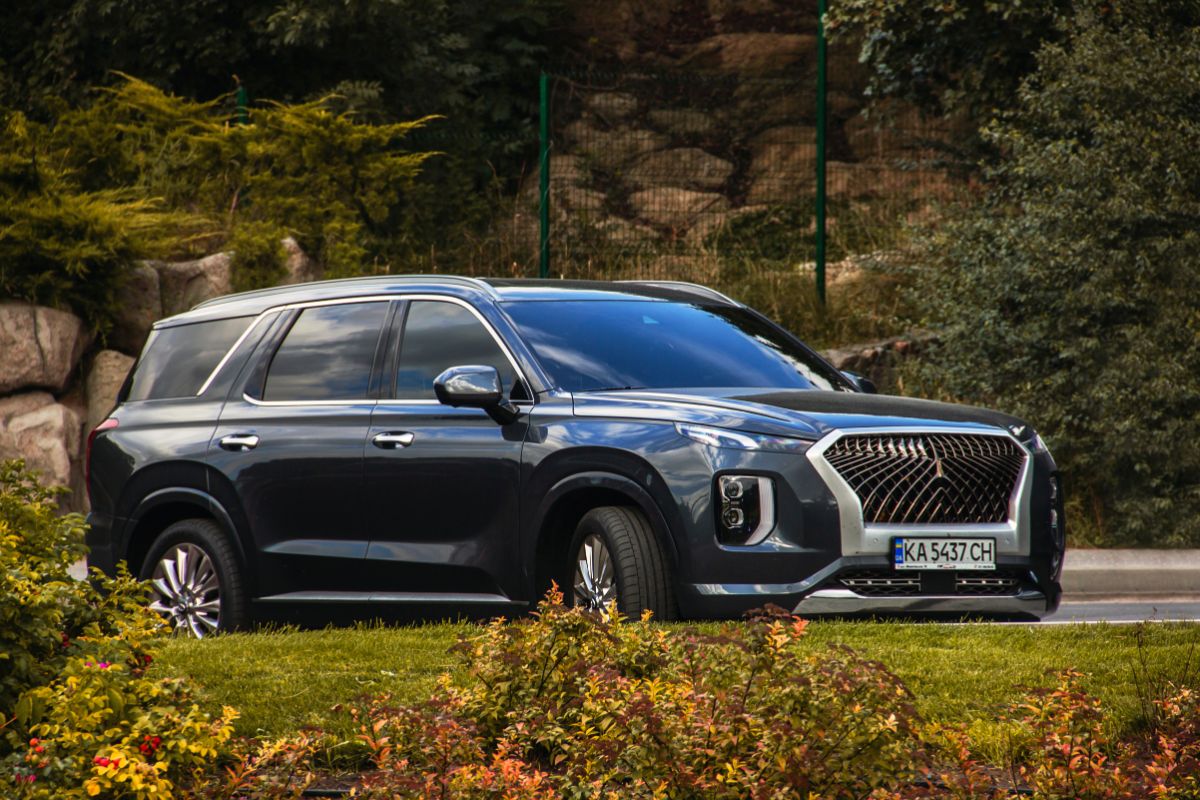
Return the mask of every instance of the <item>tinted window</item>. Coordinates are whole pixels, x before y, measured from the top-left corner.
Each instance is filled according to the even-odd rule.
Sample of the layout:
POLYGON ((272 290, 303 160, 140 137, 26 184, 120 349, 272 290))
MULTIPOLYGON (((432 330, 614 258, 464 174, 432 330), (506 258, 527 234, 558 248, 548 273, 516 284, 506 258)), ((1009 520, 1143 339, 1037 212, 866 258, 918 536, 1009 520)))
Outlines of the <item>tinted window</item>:
POLYGON ((633 300, 629 301, 585 301, 511 302, 504 306, 554 382, 570 391, 624 388, 749 387, 830 389, 836 384, 833 370, 783 336, 779 330, 741 308, 725 306, 702 306, 683 303, 633 300))
POLYGON ((279 347, 271 363, 264 390, 264 399, 270 401, 352 400, 366 398, 380 332, 388 309, 387 302, 371 302, 314 307, 303 310, 279 347))
POLYGON ((133 401, 183 397, 195 395, 229 349, 250 324, 252 317, 238 317, 163 328, 152 331, 137 365, 127 400, 133 401))
POLYGON ((468 309, 453 303, 433 301, 416 301, 411 304, 406 318, 396 382, 396 397, 403 399, 434 399, 433 380, 448 367, 466 365, 488 365, 497 368, 506 392, 513 388, 515 373, 509 361, 489 331, 468 309))

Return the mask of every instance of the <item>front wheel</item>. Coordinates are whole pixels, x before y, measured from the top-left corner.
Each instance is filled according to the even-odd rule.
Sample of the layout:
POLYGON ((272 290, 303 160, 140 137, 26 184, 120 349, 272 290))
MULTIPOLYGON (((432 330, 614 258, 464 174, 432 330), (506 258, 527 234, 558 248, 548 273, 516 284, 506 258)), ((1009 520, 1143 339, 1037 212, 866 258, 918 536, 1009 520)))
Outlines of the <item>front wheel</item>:
POLYGON ((615 601, 618 612, 627 617, 638 618, 644 609, 650 609, 658 620, 670 620, 677 616, 669 566, 661 545, 645 516, 637 509, 622 507, 600 507, 587 512, 578 525, 569 551, 571 555, 567 567, 569 591, 568 598, 573 606, 603 612, 615 601))
POLYGON ((241 573, 233 547, 224 531, 213 520, 189 519, 177 522, 166 528, 154 543, 143 566, 141 577, 151 583, 150 608, 164 617, 178 635, 201 638, 217 632, 235 629, 245 624, 246 602, 241 573))

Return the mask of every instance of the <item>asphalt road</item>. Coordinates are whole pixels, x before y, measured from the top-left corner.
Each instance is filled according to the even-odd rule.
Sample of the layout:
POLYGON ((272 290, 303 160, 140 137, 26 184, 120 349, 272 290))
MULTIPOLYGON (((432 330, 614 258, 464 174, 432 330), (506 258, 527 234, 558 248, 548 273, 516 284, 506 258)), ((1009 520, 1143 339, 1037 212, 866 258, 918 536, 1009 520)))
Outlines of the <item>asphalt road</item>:
POLYGON ((1170 597, 1158 599, 1149 599, 1138 597, 1080 601, 1065 599, 1056 613, 1043 619, 1041 624, 1059 624, 1104 622, 1117 623, 1129 623, 1145 621, 1200 621, 1200 596, 1170 597))

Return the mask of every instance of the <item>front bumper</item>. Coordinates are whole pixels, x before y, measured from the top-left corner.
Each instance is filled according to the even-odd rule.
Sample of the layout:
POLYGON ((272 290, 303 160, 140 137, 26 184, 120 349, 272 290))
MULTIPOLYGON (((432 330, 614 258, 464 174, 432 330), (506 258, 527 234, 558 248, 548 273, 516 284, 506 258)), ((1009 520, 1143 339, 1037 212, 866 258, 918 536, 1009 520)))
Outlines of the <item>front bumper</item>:
POLYGON ((738 618, 750 610, 773 604, 802 615, 838 615, 842 616, 901 615, 917 617, 1014 616, 1042 617, 1056 610, 1061 598, 1061 589, 1048 559, 1010 556, 999 558, 995 574, 987 571, 963 573, 971 577, 1014 576, 1014 587, 1006 592, 980 592, 956 586, 956 573, 924 573, 920 588, 902 596, 886 596, 877 592, 857 592, 841 581, 845 578, 860 575, 864 570, 887 576, 893 568, 890 562, 882 557, 837 558, 804 579, 793 583, 721 583, 685 584, 680 587, 680 608, 684 616, 694 618, 738 618))
POLYGON ((902 615, 925 616, 1025 615, 1040 618, 1051 610, 1049 600, 1043 592, 1033 589, 1022 589, 1013 595, 976 597, 956 595, 939 596, 875 597, 862 596, 848 589, 827 588, 818 590, 807 596, 796 605, 794 613, 805 616, 818 615, 852 616, 875 615, 902 615))

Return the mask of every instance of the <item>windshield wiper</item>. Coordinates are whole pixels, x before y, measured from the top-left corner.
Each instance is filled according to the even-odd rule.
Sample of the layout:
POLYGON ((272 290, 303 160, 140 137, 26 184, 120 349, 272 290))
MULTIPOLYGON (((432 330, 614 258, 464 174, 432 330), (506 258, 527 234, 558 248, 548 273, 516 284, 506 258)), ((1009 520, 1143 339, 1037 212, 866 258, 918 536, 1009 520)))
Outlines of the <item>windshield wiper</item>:
POLYGON ((639 390, 644 389, 647 387, 637 386, 614 386, 610 387, 590 388, 582 391, 594 392, 613 391, 618 391, 639 390))

